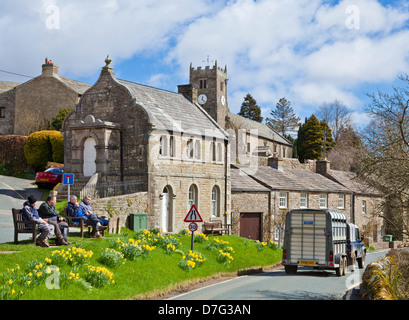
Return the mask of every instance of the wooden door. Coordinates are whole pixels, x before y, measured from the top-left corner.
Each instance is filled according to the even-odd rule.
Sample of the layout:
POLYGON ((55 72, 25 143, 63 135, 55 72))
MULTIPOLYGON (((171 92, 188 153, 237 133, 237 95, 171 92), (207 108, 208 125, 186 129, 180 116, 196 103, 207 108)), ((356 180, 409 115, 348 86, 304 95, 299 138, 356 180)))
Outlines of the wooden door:
POLYGON ((254 240, 258 240, 261 241, 261 213, 241 213, 240 216, 240 236, 246 238, 254 240))

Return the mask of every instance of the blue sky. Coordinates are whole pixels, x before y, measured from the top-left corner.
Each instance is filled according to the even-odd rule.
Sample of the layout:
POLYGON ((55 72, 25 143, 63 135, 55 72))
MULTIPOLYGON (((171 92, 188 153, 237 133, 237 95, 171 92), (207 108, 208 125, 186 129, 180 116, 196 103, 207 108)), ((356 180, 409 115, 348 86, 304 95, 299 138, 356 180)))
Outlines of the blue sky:
MULTIPOLYGON (((195 66, 205 66, 208 54, 211 61, 217 60, 220 66, 228 65, 228 100, 230 111, 237 113, 245 95, 251 93, 262 109, 262 114, 265 118, 280 98, 285 97, 290 100, 295 111, 303 119, 309 116, 324 102, 339 100, 352 109, 354 122, 361 126, 369 121, 363 113, 363 106, 370 101, 365 94, 375 92, 378 88, 387 92, 395 84, 397 74, 409 73, 409 1, 354 0, 335 1, 313 0, 224 1, 186 0, 173 1, 151 0, 42 0, 0 0, 0 69, 26 75, 36 76, 40 74, 45 56, 59 65, 61 75, 92 84, 96 81, 107 54, 110 54, 116 77, 173 91, 177 91, 177 85, 188 83, 190 61, 195 66)), ((0 80, 24 82, 28 79, 0 72, 0 80)))

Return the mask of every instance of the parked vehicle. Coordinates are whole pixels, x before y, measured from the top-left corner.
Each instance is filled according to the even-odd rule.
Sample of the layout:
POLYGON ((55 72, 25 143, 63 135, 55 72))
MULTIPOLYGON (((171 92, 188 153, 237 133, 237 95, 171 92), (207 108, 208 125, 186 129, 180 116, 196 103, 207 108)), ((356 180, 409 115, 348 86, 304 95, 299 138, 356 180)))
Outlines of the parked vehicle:
POLYGON ((63 174, 63 167, 51 167, 42 172, 39 172, 36 174, 35 181, 38 187, 53 187, 59 183, 61 183, 63 174))
POLYGON ((347 223, 348 227, 347 228, 347 260, 348 264, 351 268, 351 271, 355 269, 356 262, 358 262, 358 266, 360 269, 364 268, 366 252, 366 248, 364 242, 363 243, 364 238, 363 234, 360 238, 359 228, 356 225, 351 223, 347 223))
POLYGON ((287 212, 286 216, 282 263, 287 274, 295 274, 299 266, 310 266, 321 269, 330 269, 335 270, 338 276, 342 276, 346 274, 347 266, 354 262, 354 257, 360 262, 359 267, 363 266, 364 260, 364 256, 358 248, 355 237, 348 241, 348 231, 350 235, 357 230, 356 226, 347 223, 346 214, 327 210, 305 209, 295 209, 287 212))

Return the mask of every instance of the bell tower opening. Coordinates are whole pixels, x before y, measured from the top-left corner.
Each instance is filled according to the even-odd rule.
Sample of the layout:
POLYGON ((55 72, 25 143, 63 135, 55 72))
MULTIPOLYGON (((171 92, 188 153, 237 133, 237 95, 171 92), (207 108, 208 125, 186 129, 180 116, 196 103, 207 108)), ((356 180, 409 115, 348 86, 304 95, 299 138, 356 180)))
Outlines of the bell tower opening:
POLYGON ((198 97, 197 101, 216 122, 225 129, 225 119, 228 113, 227 90, 227 66, 224 68, 219 68, 216 60, 214 65, 211 69, 209 65, 204 68, 201 67, 193 68, 191 63, 190 66, 190 85, 196 85, 198 89, 197 96, 198 97))

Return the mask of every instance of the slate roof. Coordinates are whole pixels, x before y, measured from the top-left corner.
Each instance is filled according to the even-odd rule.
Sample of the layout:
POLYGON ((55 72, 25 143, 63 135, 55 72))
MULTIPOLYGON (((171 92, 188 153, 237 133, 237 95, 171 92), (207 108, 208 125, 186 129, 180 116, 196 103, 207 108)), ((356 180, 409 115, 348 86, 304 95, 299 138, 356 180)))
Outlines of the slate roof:
POLYGON ((230 122, 233 123, 236 128, 249 130, 252 129, 258 129, 258 135, 269 140, 278 142, 278 143, 290 146, 294 146, 286 139, 277 132, 266 125, 250 119, 241 116, 230 112, 229 111, 228 116, 230 122))
POLYGON ((7 81, 0 81, 0 93, 5 92, 12 89, 17 86, 21 84, 22 83, 7 81))
POLYGON ((78 81, 66 78, 59 75, 56 78, 58 79, 74 90, 80 94, 82 94, 91 87, 92 87, 92 85, 78 81))
POLYGON ((267 192, 271 190, 258 182, 256 181, 244 172, 240 172, 240 169, 232 166, 230 171, 231 175, 231 190, 236 192, 241 191, 248 191, 267 192))
POLYGON ((120 79, 116 79, 117 82, 126 87, 138 105, 140 105, 146 110, 150 117, 151 122, 155 125, 155 129, 200 135, 205 135, 222 139, 227 139, 227 133, 198 105, 191 102, 181 94, 140 84, 120 79))
POLYGON ((349 189, 319 174, 307 169, 276 169, 266 166, 260 166, 256 168, 250 168, 242 166, 240 169, 249 174, 262 184, 269 187, 274 190, 304 191, 311 192, 351 192, 349 189))
POLYGON ((380 192, 374 188, 368 185, 364 182, 358 179, 353 172, 349 172, 334 170, 329 170, 329 176, 334 179, 341 184, 352 191, 358 194, 381 196, 380 192))

